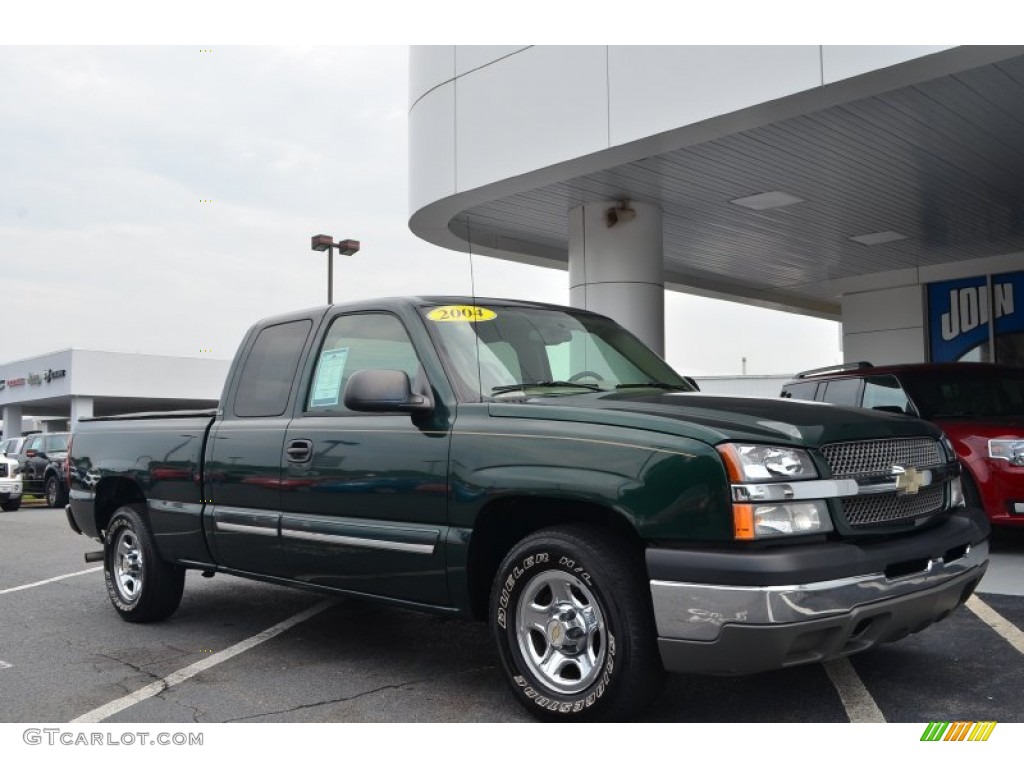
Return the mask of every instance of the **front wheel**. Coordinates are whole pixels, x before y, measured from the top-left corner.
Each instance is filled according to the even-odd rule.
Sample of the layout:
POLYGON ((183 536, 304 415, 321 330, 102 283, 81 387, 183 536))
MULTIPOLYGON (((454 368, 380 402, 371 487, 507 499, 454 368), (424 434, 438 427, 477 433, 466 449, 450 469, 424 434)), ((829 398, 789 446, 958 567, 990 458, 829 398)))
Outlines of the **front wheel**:
POLYGON ((0 509, 6 512, 11 512, 16 511, 20 508, 21 504, 21 497, 11 500, 6 501, 0 504, 0 509))
POLYGON ((641 558, 602 529, 573 525, 542 530, 522 540, 508 554, 499 568, 492 590, 489 619, 507 679, 518 700, 535 717, 556 721, 628 719, 643 710, 659 692, 665 679, 656 643, 656 633, 641 558))
POLYGON ((160 559, 146 521, 139 509, 125 505, 115 512, 106 531, 104 541, 104 575, 108 595, 116 611, 128 622, 149 622, 162 620, 174 613, 180 603, 183 591, 185 570, 160 559))

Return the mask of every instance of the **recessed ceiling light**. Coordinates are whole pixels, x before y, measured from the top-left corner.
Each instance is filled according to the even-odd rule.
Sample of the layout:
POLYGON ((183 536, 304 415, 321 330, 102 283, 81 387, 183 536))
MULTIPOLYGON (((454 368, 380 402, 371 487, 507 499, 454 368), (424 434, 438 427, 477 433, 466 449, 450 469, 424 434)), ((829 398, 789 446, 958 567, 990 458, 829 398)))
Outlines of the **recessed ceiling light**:
POLYGON ((850 240, 866 245, 870 246, 906 239, 908 236, 892 231, 884 231, 849 237, 850 240))
POLYGON ((772 191, 735 199, 730 201, 731 203, 754 210, 764 210, 784 207, 797 203, 804 202, 804 200, 784 192, 778 191, 772 191))

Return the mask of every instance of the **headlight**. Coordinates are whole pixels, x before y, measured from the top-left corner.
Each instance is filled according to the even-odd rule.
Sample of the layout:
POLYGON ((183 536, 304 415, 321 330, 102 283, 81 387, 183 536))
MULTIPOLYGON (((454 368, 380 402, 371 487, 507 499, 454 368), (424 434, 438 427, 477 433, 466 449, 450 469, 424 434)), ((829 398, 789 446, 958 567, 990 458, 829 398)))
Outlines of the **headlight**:
POLYGON ((1011 464, 1017 466, 1024 466, 1024 439, 994 439, 989 441, 989 456, 994 459, 1006 460, 1011 464))
POLYGON ((821 533, 834 530, 824 501, 814 501, 756 505, 738 504, 734 506, 735 528, 736 539, 746 540, 768 538, 777 536, 821 533))
POLYGON ((795 535, 810 535, 832 531, 833 527, 825 500, 806 497, 818 494, 821 483, 807 485, 808 493, 801 494, 796 491, 799 481, 815 481, 819 475, 809 454, 804 450, 796 448, 755 444, 727 443, 716 447, 726 465, 733 492, 733 533, 736 540, 753 540, 795 535))
POLYGON ((751 444, 726 443, 717 447, 726 463, 732 482, 816 479, 818 475, 813 463, 806 451, 794 448, 751 444))

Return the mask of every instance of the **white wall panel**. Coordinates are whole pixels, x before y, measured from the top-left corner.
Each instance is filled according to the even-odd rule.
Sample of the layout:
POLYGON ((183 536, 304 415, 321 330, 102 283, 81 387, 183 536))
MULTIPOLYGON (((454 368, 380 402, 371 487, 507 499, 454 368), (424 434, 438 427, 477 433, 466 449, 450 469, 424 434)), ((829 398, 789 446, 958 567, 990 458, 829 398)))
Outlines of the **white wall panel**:
POLYGON ((866 360, 876 365, 925 362, 925 348, 923 328, 915 328, 859 333, 844 333, 843 339, 844 361, 866 360))
POLYGON ((951 48, 952 46, 823 46, 821 52, 823 77, 826 84, 897 64, 909 60, 951 48))
POLYGON ((230 364, 227 360, 185 358, 149 355, 140 355, 108 352, 73 350, 72 355, 72 393, 82 395, 93 396, 186 399, 216 399, 220 397, 230 364))
POLYGON ((452 81, 429 92, 410 110, 409 118, 409 211, 415 211, 428 204, 452 195, 456 192, 455 183, 455 83, 452 81))
POLYGON ((409 105, 411 106, 430 89, 455 77, 455 46, 410 46, 409 53, 409 105))
POLYGON ((613 146, 691 124, 818 86, 821 82, 819 46, 612 46, 609 50, 610 138, 613 146))
POLYGON ((473 45, 469 46, 456 46, 455 55, 455 71, 457 76, 486 65, 528 47, 523 45, 513 46, 494 46, 473 45))
POLYGON ((606 76, 606 49, 602 46, 541 46, 532 48, 460 77, 456 82, 456 117, 458 144, 457 186, 459 190, 471 189, 606 148, 608 132, 606 76))
POLYGON ((919 285, 910 286, 845 295, 842 298, 842 326, 845 333, 854 333, 922 327, 924 318, 922 291, 919 285))

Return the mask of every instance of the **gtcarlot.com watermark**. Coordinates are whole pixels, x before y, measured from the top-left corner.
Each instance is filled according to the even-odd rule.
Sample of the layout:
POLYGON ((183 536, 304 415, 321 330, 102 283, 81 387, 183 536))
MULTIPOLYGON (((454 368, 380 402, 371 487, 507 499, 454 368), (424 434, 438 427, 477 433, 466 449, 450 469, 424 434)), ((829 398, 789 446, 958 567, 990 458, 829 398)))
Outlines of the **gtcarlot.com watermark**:
POLYGON ((166 732, 146 732, 142 731, 117 733, 109 732, 70 731, 57 728, 30 728, 23 731, 22 738, 27 745, 70 746, 203 746, 204 733, 166 732))

